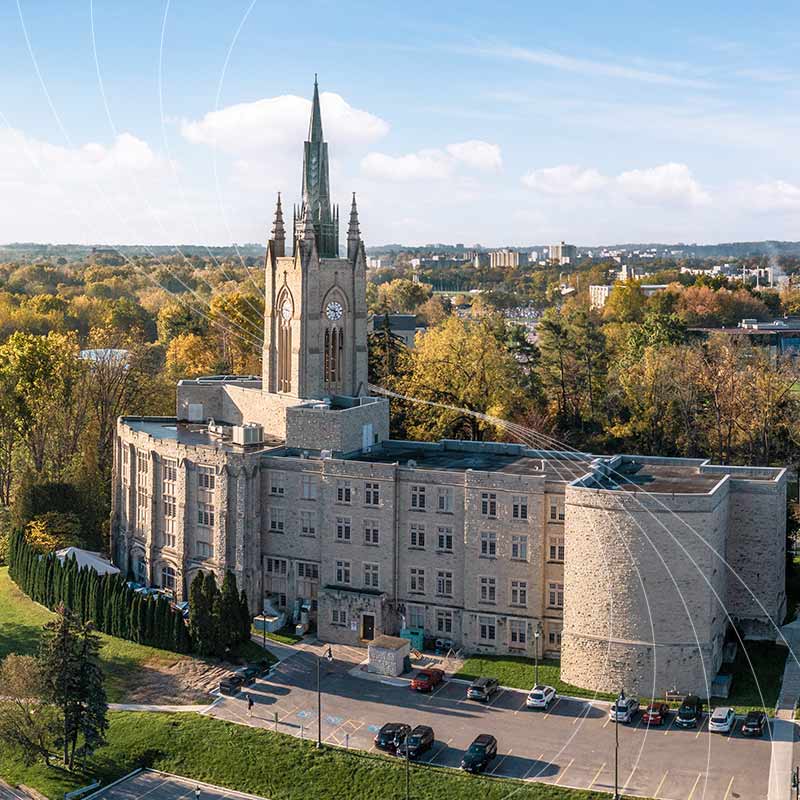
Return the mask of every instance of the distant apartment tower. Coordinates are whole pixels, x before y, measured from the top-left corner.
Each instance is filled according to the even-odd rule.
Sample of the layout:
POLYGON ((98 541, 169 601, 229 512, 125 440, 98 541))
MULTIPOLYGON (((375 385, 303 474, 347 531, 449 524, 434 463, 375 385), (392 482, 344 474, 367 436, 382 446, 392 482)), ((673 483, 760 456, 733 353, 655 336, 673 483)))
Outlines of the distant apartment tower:
POLYGON ((518 251, 509 249, 503 249, 489 252, 489 260, 491 269, 516 269, 523 266, 527 266, 529 262, 528 253, 518 251))
POLYGON ((577 260, 577 247, 574 245, 569 245, 562 242, 549 246, 549 260, 556 265, 574 265, 577 260))
MULTIPOLYGON (((603 309, 614 286, 602 285, 590 285, 589 289, 590 309, 603 309)), ((668 284, 641 284, 639 287, 642 293, 646 297, 650 297, 655 294, 668 288, 668 284)))

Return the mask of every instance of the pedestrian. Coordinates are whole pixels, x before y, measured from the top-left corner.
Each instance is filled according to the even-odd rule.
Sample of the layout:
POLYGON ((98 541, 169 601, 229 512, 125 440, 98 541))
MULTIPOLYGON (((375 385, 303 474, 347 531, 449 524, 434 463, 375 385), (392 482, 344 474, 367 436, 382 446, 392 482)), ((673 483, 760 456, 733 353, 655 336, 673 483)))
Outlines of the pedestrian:
POLYGON ((248 717, 252 717, 252 711, 254 704, 254 702, 252 697, 249 693, 246 695, 247 701, 248 713, 248 717))

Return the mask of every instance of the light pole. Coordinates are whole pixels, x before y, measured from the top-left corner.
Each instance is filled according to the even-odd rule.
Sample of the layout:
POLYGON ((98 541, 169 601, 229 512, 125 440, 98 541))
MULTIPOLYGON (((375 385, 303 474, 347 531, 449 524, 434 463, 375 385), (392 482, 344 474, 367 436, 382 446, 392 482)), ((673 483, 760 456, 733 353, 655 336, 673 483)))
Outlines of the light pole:
POLYGON ((537 628, 534 634, 535 644, 535 649, 534 653, 535 661, 535 685, 539 685, 539 642, 541 634, 541 623, 537 623, 537 628))
POLYGON ((410 728, 406 731, 405 740, 406 771, 406 800, 410 800, 410 761, 409 744, 410 728))
POLYGON ((615 785, 614 800, 620 800, 619 787, 618 759, 619 753, 619 721, 618 717, 620 704, 625 699, 624 690, 621 689, 615 704, 614 712, 615 732, 615 755, 614 778, 615 785))
POLYGON ((329 662, 333 662, 333 657, 331 648, 329 644, 326 652, 322 655, 318 655, 316 661, 316 674, 317 696, 318 726, 317 748, 321 748, 322 744, 321 729, 321 692, 320 665, 323 657, 329 662))
POLYGON ((791 785, 795 792, 795 796, 796 800, 800 799, 800 767, 796 766, 792 773, 792 781, 791 785))

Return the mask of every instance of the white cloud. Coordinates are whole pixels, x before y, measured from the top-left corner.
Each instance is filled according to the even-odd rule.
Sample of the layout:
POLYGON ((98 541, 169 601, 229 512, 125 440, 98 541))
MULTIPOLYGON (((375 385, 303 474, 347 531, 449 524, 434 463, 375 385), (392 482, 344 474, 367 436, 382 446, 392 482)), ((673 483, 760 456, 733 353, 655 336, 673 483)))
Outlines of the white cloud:
POLYGON ((476 169, 489 171, 501 169, 502 163, 501 151, 498 145, 479 140, 469 140, 464 142, 448 144, 445 149, 452 157, 476 169))
POLYGON ((683 205, 696 206, 709 204, 711 198, 695 179, 686 164, 669 163, 650 168, 625 171, 615 177, 606 177, 595 168, 586 168, 576 165, 563 165, 547 168, 535 169, 522 176, 521 181, 527 187, 543 194, 568 196, 592 193, 604 187, 610 195, 616 194, 642 202, 667 205, 683 205))
POLYGON ((711 200, 709 195, 694 178, 688 165, 679 163, 669 163, 647 169, 635 169, 621 173, 616 179, 616 183, 629 197, 646 202, 697 206, 709 204, 711 200))
MULTIPOLYGON (((295 95, 283 95, 234 105, 206 113, 200 120, 183 122, 181 126, 182 135, 191 142, 214 146, 233 154, 275 153, 289 149, 296 154, 298 143, 306 138, 312 101, 295 95)), ((337 148, 346 148, 371 142, 384 136, 389 130, 388 123, 371 113, 352 107, 337 93, 322 92, 320 96, 323 126, 326 140, 337 142, 337 148)))
POLYGON ((478 140, 470 140, 465 142, 448 144, 442 149, 435 148, 423 149, 413 153, 395 156, 375 152, 367 154, 361 161, 361 170, 368 177, 393 181, 440 180, 448 177, 454 173, 460 164, 481 171, 496 171, 502 166, 501 150, 498 145, 478 140))
POLYGON ((775 180, 754 185, 741 187, 739 193, 745 206, 753 208, 759 211, 800 211, 800 186, 781 180, 775 180))
POLYGON ((593 168, 583 168, 577 165, 561 165, 559 166, 532 170, 522 177, 522 183, 527 187, 546 194, 562 195, 579 194, 595 191, 608 183, 608 179, 593 168))

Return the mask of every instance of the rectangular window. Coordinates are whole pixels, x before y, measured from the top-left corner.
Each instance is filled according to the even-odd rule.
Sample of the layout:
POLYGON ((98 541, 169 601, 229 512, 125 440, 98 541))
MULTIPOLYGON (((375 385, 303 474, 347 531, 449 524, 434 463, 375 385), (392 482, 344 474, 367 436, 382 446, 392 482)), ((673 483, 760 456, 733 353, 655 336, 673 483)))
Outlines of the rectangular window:
POLYGON ((303 474, 301 481, 302 499, 307 500, 315 500, 317 497, 317 480, 315 475, 307 474, 303 474))
POLYGON ((380 533, 378 520, 370 519, 364 519, 364 543, 367 545, 379 545, 380 541, 380 533))
POLYGON ((273 532, 283 533, 285 530, 285 509, 281 508, 271 508, 269 513, 270 519, 270 531, 273 532))
POLYGON ((561 641, 562 635, 561 630, 556 630, 550 629, 548 637, 549 645, 552 647, 561 647, 561 641))
POLYGON ((338 560, 336 563, 336 582, 340 584, 350 584, 351 580, 351 561, 338 560))
POLYGON ((548 605, 552 608, 563 608, 563 584, 557 583, 548 583, 548 605))
POLYGON ((449 635, 453 633, 453 613, 451 610, 443 609, 436 609, 436 632, 440 634, 449 635))
POLYGON ((209 466, 198 465, 197 470, 197 515, 198 525, 205 527, 213 527, 215 523, 215 508, 214 503, 215 475, 214 468, 209 466))
POLYGON ((176 539, 175 528, 176 520, 172 518, 165 518, 164 520, 163 537, 162 546, 169 548, 176 548, 176 539))
POLYGON ((437 595, 448 597, 451 597, 453 593, 453 573, 450 571, 437 571, 437 595))
POLYGON ((511 552, 511 558, 515 560, 528 561, 528 539, 527 535, 512 535, 511 552))
POLYGON ((550 512, 549 517, 550 521, 559 522, 563 522, 565 517, 563 501, 554 498, 550 500, 550 512))
POLYGON ((413 593, 425 593, 425 569, 411 566, 410 571, 409 590, 413 593))
POLYGON ((411 510, 425 510, 426 506, 426 487, 423 485, 411 485, 411 510))
POLYGON ((305 510, 301 510, 299 515, 300 519, 300 529, 301 535, 312 537, 316 535, 316 512, 305 510))
POLYGON ((412 523, 409 527, 410 542, 409 547, 417 549, 424 549, 425 545, 425 525, 421 523, 412 523))
POLYGON ((285 576, 288 571, 288 562, 286 559, 274 558, 266 558, 266 572, 271 575, 285 576))
POLYGON ((439 526, 437 530, 437 549, 442 552, 453 552, 453 529, 449 526, 439 526))
POLYGON ((549 561, 564 561, 564 537, 549 537, 549 561))
POLYGON ((480 594, 480 601, 488 603, 496 603, 496 578, 489 576, 480 576, 479 580, 480 594))
POLYGON ((213 467, 207 466, 199 465, 197 469, 198 483, 199 488, 206 491, 213 491, 215 488, 215 473, 213 467))
POLYGON ((481 495, 481 514, 486 517, 495 518, 497 515, 497 497, 495 492, 483 492, 481 495))
POLYGON ((512 518, 516 520, 527 520, 528 516, 528 496, 516 495, 512 497, 512 518))
POLYGON ((201 541, 196 541, 196 553, 198 558, 204 559, 213 558, 214 553, 213 549, 213 545, 207 542, 201 541))
POLYGON ((493 644, 496 640, 496 618, 480 616, 478 619, 479 623, 479 637, 481 642, 493 644))
POLYGON ((336 517, 336 535, 337 541, 347 542, 351 541, 351 517, 336 517))
POLYGON ((511 605, 525 607, 527 607, 527 596, 528 586, 527 581, 515 581, 511 581, 511 605))
POLYGON ((270 473, 270 494, 274 496, 285 496, 285 473, 275 471, 270 473))
POLYGON ((165 484, 170 483, 174 484, 177 479, 177 461, 173 459, 164 459, 162 463, 163 470, 162 475, 162 479, 165 484))
POLYGON ((509 643, 511 647, 525 648, 527 641, 527 622, 523 620, 512 620, 509 621, 509 643))
POLYGON ((407 606, 408 618, 407 620, 409 627, 424 629, 425 625, 425 606, 409 605, 407 606))
POLYGON ((442 513, 453 513, 453 492, 452 488, 446 487, 439 487, 437 494, 437 510, 442 513))
POLYGON ((341 626, 347 626, 347 614, 346 610, 332 609, 332 615, 331 619, 332 625, 341 626))
POLYGON ((496 533, 483 531, 480 536, 480 553, 481 557, 490 558, 496 557, 496 533))
POLYGON ((375 482, 365 482, 365 505, 372 506, 380 506, 380 494, 379 483, 375 482))
POLYGON ((209 503, 198 503, 197 509, 198 515, 198 525, 202 527, 214 527, 215 515, 214 505, 209 503))
POLYGON ((365 562, 363 565, 363 576, 364 586, 367 588, 379 588, 380 584, 380 568, 378 563, 365 562))
POLYGON ((352 491, 351 482, 348 480, 337 480, 337 503, 344 504, 350 504, 352 501, 352 491))
POLYGON ((149 457, 146 451, 137 450, 136 456, 137 472, 139 476, 147 475, 149 471, 149 457))
POLYGON ((140 530, 145 529, 147 522, 147 517, 148 497, 145 487, 138 486, 136 492, 137 502, 137 525, 140 530))
POLYGON ((319 564, 312 562, 297 562, 297 573, 299 578, 303 578, 311 580, 319 580, 319 564))

